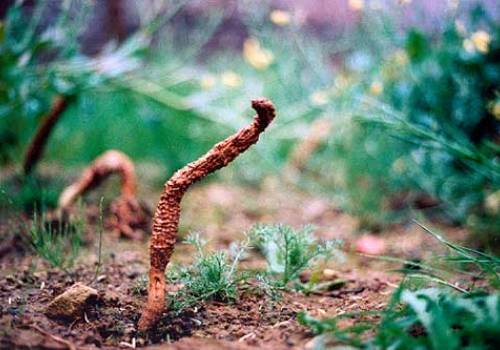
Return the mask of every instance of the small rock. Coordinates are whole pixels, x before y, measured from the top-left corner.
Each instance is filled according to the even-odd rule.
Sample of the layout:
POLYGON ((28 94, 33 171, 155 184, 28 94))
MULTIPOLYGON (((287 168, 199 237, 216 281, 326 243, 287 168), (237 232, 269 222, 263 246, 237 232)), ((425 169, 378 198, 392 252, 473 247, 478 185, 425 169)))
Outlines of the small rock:
POLYGON ((326 268, 328 269, 326 269, 323 270, 323 277, 328 280, 329 280, 333 279, 337 277, 337 274, 335 270, 326 268))
POLYGON ((342 279, 335 279, 337 280, 322 282, 318 283, 314 286, 313 290, 317 292, 328 291, 338 290, 345 286, 345 285, 347 281, 342 279))
POLYGON ((45 313, 49 318, 74 319, 81 317, 87 307, 98 299, 98 291, 80 283, 76 283, 64 292, 52 300, 46 308, 45 313))

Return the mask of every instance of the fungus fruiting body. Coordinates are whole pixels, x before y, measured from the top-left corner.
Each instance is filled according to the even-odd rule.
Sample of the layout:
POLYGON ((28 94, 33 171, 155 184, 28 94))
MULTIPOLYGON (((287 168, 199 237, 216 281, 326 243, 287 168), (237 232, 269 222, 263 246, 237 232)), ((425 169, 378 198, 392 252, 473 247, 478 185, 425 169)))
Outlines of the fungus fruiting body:
POLYGON ((150 265, 147 303, 144 308, 139 323, 139 330, 146 330, 158 321, 165 307, 165 269, 171 257, 177 237, 177 233, 180 214, 180 201, 190 185, 211 173, 227 165, 243 152, 258 141, 260 135, 272 121, 275 116, 275 110, 273 104, 265 99, 252 100, 252 107, 257 113, 252 123, 216 145, 203 156, 197 160, 187 165, 175 173, 167 182, 158 204, 153 220, 153 225, 150 246, 150 265))
POLYGON ((25 175, 29 175, 32 171, 41 157, 46 144, 51 133, 54 127, 68 106, 70 98, 66 96, 56 96, 54 99, 50 110, 42 120, 34 136, 27 149, 23 163, 23 171, 25 175))
POLYGON ((94 162, 84 171, 79 179, 74 183, 66 188, 61 194, 59 198, 59 210, 63 216, 67 215, 71 206, 76 200, 80 196, 96 187, 104 180, 112 174, 118 174, 121 179, 121 194, 111 204, 111 216, 107 223, 108 226, 120 235, 134 239, 141 239, 144 235, 140 232, 149 225, 150 212, 147 207, 139 201, 136 196, 136 178, 134 165, 128 156, 121 152, 116 150, 109 150, 94 160, 94 162))

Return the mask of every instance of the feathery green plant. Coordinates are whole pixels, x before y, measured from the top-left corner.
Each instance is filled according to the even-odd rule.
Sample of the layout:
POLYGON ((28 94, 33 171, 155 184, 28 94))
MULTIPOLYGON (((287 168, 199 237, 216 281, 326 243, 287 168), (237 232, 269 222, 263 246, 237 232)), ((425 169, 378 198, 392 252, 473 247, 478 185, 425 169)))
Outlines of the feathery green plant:
MULTIPOLYGON (((187 266, 175 266, 167 272, 167 277, 171 282, 179 284, 183 287, 170 299, 170 309, 178 312, 187 307, 206 301, 214 300, 224 302, 232 302, 237 300, 239 288, 245 286, 269 296, 273 299, 278 298, 285 289, 289 288, 289 282, 294 282, 298 284, 298 277, 300 273, 322 259, 327 260, 335 255, 340 256, 338 249, 340 243, 336 241, 326 242, 319 242, 314 238, 312 227, 305 227, 299 230, 295 230, 285 225, 265 225, 261 224, 252 228, 250 232, 244 240, 232 246, 229 251, 205 252, 206 242, 198 233, 191 234, 186 238, 185 243, 192 245, 196 251, 194 261, 187 266), (268 264, 266 272, 241 270, 239 264, 248 254, 252 245, 258 248, 264 255, 268 264)), ((134 293, 141 294, 145 287, 142 280, 133 288, 134 293)))
POLYGON ((242 274, 238 270, 238 264, 241 258, 249 248, 248 241, 242 242, 236 249, 234 256, 229 256, 225 251, 218 251, 207 253, 204 250, 207 242, 197 233, 192 233, 185 239, 185 243, 192 245, 196 250, 195 257, 193 263, 185 267, 176 266, 168 272, 167 278, 174 283, 179 283, 183 285, 182 289, 171 299, 169 308, 174 311, 178 311, 201 302, 213 300, 224 302, 231 302, 236 300, 237 296, 237 285, 244 279, 242 274))
POLYGON ((273 275, 279 276, 277 282, 280 287, 287 287, 288 283, 297 280, 301 272, 308 268, 310 268, 321 259, 328 260, 335 255, 339 256, 338 249, 341 243, 340 241, 329 241, 321 242, 316 239, 313 234, 314 228, 308 224, 300 229, 295 230, 289 226, 281 224, 273 225, 257 224, 250 231, 249 236, 253 245, 262 253, 267 262, 268 272, 273 275))
POLYGON ((84 220, 80 217, 75 219, 70 222, 63 222, 59 219, 54 227, 53 222, 47 219, 47 214, 43 211, 40 217, 35 210, 29 231, 31 240, 31 245, 34 251, 42 258, 54 267, 60 268, 66 271, 72 266, 79 254, 82 243, 82 238, 85 225, 84 220))

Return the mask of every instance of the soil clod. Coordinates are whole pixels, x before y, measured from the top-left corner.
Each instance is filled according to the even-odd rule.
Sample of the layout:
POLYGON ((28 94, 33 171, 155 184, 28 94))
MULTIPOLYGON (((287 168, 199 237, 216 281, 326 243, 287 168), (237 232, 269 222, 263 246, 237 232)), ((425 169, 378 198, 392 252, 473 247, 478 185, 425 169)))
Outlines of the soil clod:
POLYGON ((98 297, 98 291, 81 283, 77 283, 55 298, 46 308, 45 313, 48 317, 55 319, 76 319, 81 317, 88 306, 97 301, 98 297))

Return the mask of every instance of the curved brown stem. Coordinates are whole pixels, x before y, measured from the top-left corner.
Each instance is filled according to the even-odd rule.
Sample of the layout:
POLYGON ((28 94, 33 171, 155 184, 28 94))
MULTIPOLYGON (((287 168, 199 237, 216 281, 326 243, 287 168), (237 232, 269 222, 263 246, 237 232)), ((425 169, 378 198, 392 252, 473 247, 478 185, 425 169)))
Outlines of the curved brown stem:
POLYGON ((165 269, 170 259, 176 241, 180 212, 180 203, 183 196, 190 185, 211 173, 225 166, 233 160, 241 153, 257 142, 260 135, 275 117, 275 109, 272 103, 265 99, 252 100, 252 106, 257 113, 252 123, 216 145, 202 157, 184 167, 175 173, 165 185, 165 189, 161 196, 154 216, 152 234, 150 245, 150 266, 147 304, 144 306, 138 326, 140 330, 146 330, 156 323, 160 317, 165 307, 165 269))
POLYGON ((136 179, 134 165, 128 156, 121 152, 116 150, 109 150, 94 160, 94 162, 87 168, 76 182, 66 188, 61 194, 59 198, 59 213, 66 217, 70 208, 77 198, 87 192, 96 187, 104 180, 111 175, 117 173, 121 178, 121 195, 114 200, 111 204, 111 217, 108 221, 109 225, 112 229, 128 238, 137 239, 141 239, 143 235, 141 231, 148 227, 150 222, 150 210, 136 199, 136 179))
POLYGON ((111 175, 115 173, 119 174, 121 178, 122 184, 121 192, 123 196, 135 196, 136 190, 136 180, 134 167, 133 163, 128 156, 121 152, 116 150, 109 150, 94 160, 94 162, 87 168, 84 171, 80 178, 74 183, 64 189, 59 198, 59 208, 64 211, 71 206, 76 200, 80 196, 99 185, 104 180, 111 175))
POLYGON ((69 104, 69 97, 60 95, 54 98, 51 109, 43 119, 38 128, 32 140, 27 149, 23 163, 23 171, 25 175, 29 175, 36 165, 41 157, 47 142, 52 131, 57 122, 65 111, 69 104))

